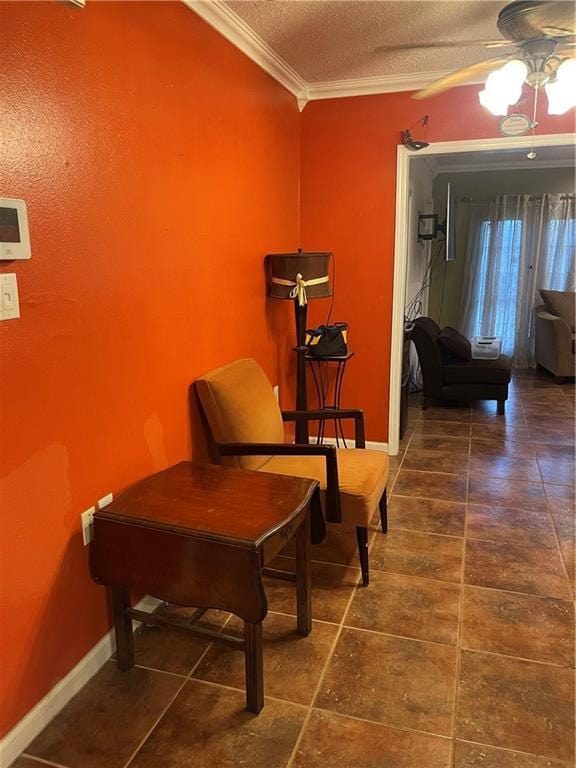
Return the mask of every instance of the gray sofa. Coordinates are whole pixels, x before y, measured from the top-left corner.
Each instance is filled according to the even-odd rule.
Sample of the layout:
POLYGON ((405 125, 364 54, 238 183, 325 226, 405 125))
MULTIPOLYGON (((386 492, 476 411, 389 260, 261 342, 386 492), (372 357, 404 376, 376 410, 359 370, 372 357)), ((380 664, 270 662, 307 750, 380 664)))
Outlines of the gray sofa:
POLYGON ((568 322, 561 317, 550 313, 543 304, 542 305, 535 308, 535 355, 536 363, 551 372, 556 378, 558 384, 564 383, 566 377, 575 377, 575 353, 576 335, 568 322))

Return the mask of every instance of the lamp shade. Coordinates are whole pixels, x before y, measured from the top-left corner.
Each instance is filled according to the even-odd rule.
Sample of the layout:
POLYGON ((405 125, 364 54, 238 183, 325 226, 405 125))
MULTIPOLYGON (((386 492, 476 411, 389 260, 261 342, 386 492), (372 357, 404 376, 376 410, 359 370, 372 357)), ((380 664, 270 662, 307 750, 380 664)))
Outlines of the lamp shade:
POLYGON ((329 277, 330 260, 332 255, 330 252, 316 252, 312 253, 296 252, 298 253, 270 254, 266 256, 266 267, 268 287, 268 296, 277 299, 297 299, 301 306, 306 304, 308 299, 324 298, 332 295, 329 277))

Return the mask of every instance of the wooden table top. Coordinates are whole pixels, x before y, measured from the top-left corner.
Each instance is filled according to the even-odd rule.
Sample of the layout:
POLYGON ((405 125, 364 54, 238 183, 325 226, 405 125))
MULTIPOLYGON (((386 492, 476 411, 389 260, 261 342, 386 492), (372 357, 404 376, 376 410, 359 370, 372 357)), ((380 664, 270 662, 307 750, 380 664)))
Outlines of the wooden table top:
POLYGON ((214 540, 240 541, 256 547, 298 515, 310 500, 318 484, 312 480, 213 465, 196 465, 187 460, 170 468, 139 481, 102 510, 97 511, 95 517, 126 522, 134 525, 172 531, 214 540))

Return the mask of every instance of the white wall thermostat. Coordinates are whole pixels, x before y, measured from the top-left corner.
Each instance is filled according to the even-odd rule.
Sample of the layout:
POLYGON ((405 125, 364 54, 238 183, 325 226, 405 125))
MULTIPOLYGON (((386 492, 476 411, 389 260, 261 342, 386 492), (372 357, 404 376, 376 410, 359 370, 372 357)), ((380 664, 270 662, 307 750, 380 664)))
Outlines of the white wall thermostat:
POLYGON ((26 202, 20 199, 0 198, 0 260, 19 260, 31 258, 31 253, 26 202))

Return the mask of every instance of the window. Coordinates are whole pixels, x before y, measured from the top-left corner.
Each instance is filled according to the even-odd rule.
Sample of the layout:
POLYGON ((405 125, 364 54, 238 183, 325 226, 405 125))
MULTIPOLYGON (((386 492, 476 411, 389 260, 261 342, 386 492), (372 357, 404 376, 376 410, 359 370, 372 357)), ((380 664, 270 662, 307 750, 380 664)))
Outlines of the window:
POLYGON ((514 346, 517 298, 520 258, 523 233, 523 222, 518 219, 506 219, 499 221, 482 221, 480 239, 480 259, 475 306, 472 322, 472 335, 495 335, 503 338, 503 350, 511 351, 514 346), (489 300, 492 311, 487 322, 484 308, 489 300), (496 260, 490 256, 494 253, 498 254, 496 260))

